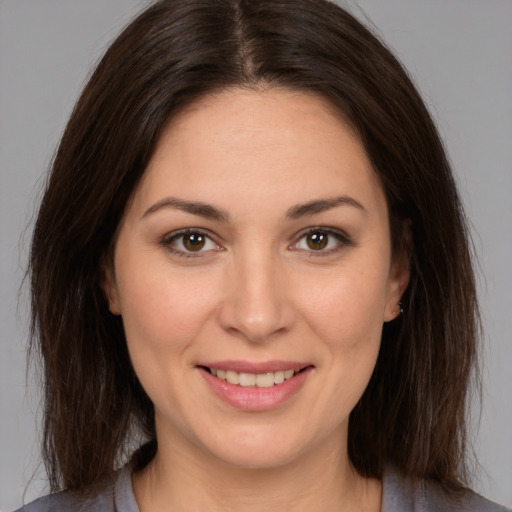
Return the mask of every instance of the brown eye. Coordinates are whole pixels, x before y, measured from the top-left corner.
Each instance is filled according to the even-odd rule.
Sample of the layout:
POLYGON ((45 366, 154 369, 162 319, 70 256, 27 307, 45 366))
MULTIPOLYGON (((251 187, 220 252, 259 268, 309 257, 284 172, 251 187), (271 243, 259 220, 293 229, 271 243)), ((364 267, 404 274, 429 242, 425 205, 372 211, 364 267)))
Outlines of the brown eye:
POLYGON ((170 233, 163 238, 160 243, 164 248, 172 253, 182 257, 199 257, 211 252, 212 251, 219 251, 223 248, 216 243, 208 234, 198 230, 194 230, 190 229, 179 232, 170 233))
POLYGON ((311 256, 322 256, 333 255, 345 248, 352 245, 352 241, 343 233, 336 230, 319 227, 317 228, 312 228, 302 234, 294 244, 290 248, 294 250, 303 251, 311 256))
POLYGON ((185 249, 192 252, 199 251, 205 247, 206 241, 206 237, 199 233, 192 233, 183 235, 183 245, 185 249))
POLYGON ((317 231, 310 233, 306 236, 306 242, 309 248, 313 250, 323 250, 328 244, 329 240, 329 236, 326 232, 317 231))

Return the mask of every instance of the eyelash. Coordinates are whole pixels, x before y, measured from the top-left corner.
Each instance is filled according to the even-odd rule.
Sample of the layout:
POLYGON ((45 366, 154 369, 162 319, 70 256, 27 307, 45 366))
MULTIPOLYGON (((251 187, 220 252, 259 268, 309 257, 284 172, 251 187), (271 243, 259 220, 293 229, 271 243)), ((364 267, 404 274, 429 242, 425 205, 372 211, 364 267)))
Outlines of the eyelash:
MULTIPOLYGON (((353 243, 346 234, 332 228, 327 228, 319 226, 310 228, 300 234, 294 243, 288 247, 292 250, 301 250, 309 252, 310 257, 320 257, 327 256, 342 250, 346 247, 352 246, 353 243), (327 235, 328 239, 327 244, 329 244, 329 238, 334 237, 338 242, 336 246, 327 250, 303 249, 298 248, 300 241, 313 234, 320 234, 327 235)), ((200 229, 189 229, 191 228, 168 234, 161 240, 160 245, 170 252, 180 257, 187 258, 194 258, 201 257, 203 253, 208 251, 199 250, 195 252, 177 249, 172 245, 179 239, 188 235, 198 235, 203 237, 209 241, 215 244, 215 250, 219 251, 223 248, 218 245, 208 233, 200 229)))
POLYGON ((219 245, 215 243, 211 236, 206 232, 200 229, 186 229, 168 234, 161 240, 160 245, 170 252, 180 257, 187 258, 194 258, 201 257, 204 251, 184 251, 173 247, 173 242, 188 235, 198 235, 204 237, 208 241, 212 242, 216 245, 216 250, 223 250, 219 245))
POLYGON ((324 257, 338 252, 347 247, 354 245, 348 236, 344 233, 338 230, 332 228, 328 228, 320 226, 316 226, 308 229, 300 234, 296 241, 289 247, 295 250, 304 250, 308 252, 310 257, 324 257), (325 250, 304 249, 300 249, 296 247, 301 240, 305 239, 308 235, 319 234, 328 235, 328 239, 332 237, 338 242, 335 247, 325 250))

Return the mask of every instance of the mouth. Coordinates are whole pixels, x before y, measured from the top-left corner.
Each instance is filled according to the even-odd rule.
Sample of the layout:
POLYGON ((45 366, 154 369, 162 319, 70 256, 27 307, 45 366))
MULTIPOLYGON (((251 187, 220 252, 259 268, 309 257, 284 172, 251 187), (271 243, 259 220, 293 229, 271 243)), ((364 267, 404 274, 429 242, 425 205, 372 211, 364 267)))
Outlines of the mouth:
POLYGON ((230 406, 240 410, 257 412, 273 409, 287 403, 304 385, 314 368, 312 364, 287 361, 270 361, 262 363, 257 363, 245 361, 204 362, 196 367, 213 393, 230 406))
POLYGON ((202 368, 218 379, 225 382, 242 387, 270 388, 283 383, 291 379, 311 366, 308 366, 298 369, 297 368, 259 373, 239 372, 231 370, 227 370, 218 368, 212 368, 203 366, 202 368))

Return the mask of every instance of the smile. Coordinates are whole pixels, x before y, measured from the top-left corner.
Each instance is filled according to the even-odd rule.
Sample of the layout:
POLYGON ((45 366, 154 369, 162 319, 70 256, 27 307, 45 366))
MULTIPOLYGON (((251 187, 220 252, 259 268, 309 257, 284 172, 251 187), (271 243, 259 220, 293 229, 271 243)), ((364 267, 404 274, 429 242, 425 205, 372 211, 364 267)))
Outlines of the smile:
POLYGON ((218 378, 231 384, 246 387, 269 388, 282 383, 300 372, 300 370, 291 369, 272 372, 258 373, 253 373, 239 372, 212 368, 208 368, 211 374, 218 378))
POLYGON ((205 363, 195 366, 211 391, 226 404, 237 409, 247 411, 263 411, 275 408, 285 404, 302 388, 315 368, 312 364, 288 361, 272 361, 261 363, 242 361, 213 362, 205 363))

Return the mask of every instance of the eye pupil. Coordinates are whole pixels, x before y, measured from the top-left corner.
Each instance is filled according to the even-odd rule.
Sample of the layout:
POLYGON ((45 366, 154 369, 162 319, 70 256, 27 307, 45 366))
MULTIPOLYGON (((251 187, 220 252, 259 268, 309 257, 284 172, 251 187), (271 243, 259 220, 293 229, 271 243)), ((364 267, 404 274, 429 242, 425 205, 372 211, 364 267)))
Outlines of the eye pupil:
POLYGON ((183 240, 183 244, 186 249, 190 251, 198 251, 204 247, 206 241, 204 235, 197 233, 192 233, 190 234, 184 235, 183 240))
POLYGON ((328 242, 328 234, 321 232, 315 232, 307 235, 307 244, 310 249, 315 250, 322 250, 327 246, 328 242))

